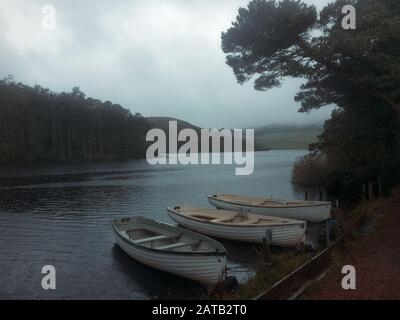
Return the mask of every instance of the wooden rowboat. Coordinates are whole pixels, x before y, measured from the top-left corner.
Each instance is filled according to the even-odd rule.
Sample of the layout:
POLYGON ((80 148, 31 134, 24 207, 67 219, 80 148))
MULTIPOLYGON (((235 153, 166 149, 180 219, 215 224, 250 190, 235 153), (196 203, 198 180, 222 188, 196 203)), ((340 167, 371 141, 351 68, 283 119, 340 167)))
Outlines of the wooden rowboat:
POLYGON ((261 243, 268 240, 272 245, 287 246, 294 246, 305 242, 306 222, 296 220, 264 216, 246 213, 221 210, 184 207, 177 207, 173 208, 167 208, 168 213, 171 218, 180 225, 184 227, 213 237, 246 242, 261 243))
POLYGON ((151 267, 180 276, 194 280, 202 284, 207 287, 213 287, 225 281, 227 260, 226 255, 226 249, 218 242, 202 235, 188 230, 140 217, 130 217, 132 218, 113 219, 112 223, 115 239, 117 243, 129 256, 138 261, 151 267))
POLYGON ((227 194, 209 195, 208 198, 209 202, 214 206, 219 209, 238 211, 243 211, 263 215, 281 217, 308 221, 311 222, 321 222, 330 218, 331 208, 331 202, 313 201, 289 200, 279 200, 271 198, 261 198, 227 194))

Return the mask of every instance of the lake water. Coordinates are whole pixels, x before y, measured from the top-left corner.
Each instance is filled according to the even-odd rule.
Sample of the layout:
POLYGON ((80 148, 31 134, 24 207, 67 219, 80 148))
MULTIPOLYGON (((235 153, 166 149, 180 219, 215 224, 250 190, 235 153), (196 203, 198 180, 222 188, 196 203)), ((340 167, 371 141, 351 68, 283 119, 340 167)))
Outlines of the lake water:
MULTIPOLYGON (((192 282, 143 266, 125 255, 114 243, 110 222, 112 218, 137 215, 172 223, 165 211, 165 207, 186 204, 210 207, 205 196, 215 193, 233 193, 284 198, 302 198, 303 194, 295 191, 290 181, 291 171, 295 160, 307 151, 290 151, 256 152, 254 173, 250 176, 234 176, 234 166, 229 165, 169 166, 151 166, 144 160, 123 163, 95 164, 44 165, 27 168, 0 168, 0 299, 131 299, 170 298, 192 298, 199 294, 199 287, 192 282), (55 265, 57 290, 44 291, 41 286, 43 265, 55 265)), ((254 272, 258 258, 256 251, 251 245, 223 242, 228 251, 230 273, 243 282, 254 272)))

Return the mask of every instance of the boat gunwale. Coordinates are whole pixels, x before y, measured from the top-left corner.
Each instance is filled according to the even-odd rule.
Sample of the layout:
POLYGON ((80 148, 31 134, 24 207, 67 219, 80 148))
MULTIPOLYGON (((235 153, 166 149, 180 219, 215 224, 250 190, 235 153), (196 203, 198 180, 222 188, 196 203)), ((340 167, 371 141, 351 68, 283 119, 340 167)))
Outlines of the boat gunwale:
POLYGON ((298 205, 282 206, 278 207, 263 205, 248 204, 240 202, 223 200, 217 197, 219 196, 217 194, 216 197, 212 195, 208 195, 207 197, 210 201, 210 199, 230 204, 234 204, 235 205, 251 207, 266 208, 280 209, 285 208, 285 209, 290 208, 300 208, 317 207, 330 205, 331 207, 331 202, 324 202, 316 204, 312 203, 305 205, 298 205))
MULTIPOLYGON (((234 224, 219 222, 206 222, 200 219, 197 219, 183 214, 176 211, 175 209, 171 208, 167 208, 167 211, 171 212, 187 219, 190 220, 206 224, 218 225, 222 226, 239 228, 243 227, 250 228, 263 228, 267 229, 277 227, 281 227, 298 226, 303 227, 301 228, 307 227, 307 222, 302 220, 297 220, 297 222, 289 222, 284 224, 280 223, 271 225, 270 226, 266 225, 246 224, 234 224)), ((260 220, 261 219, 269 216, 261 216, 260 220)), ((232 213, 237 213, 234 211, 232 211, 232 213)), ((271 216, 271 218, 276 218, 273 216, 271 216)), ((294 219, 289 219, 292 220, 296 220, 294 219)))
MULTIPOLYGON (((178 251, 158 250, 154 248, 149 248, 135 243, 131 240, 127 239, 121 235, 120 231, 118 231, 114 222, 119 219, 112 219, 112 224, 114 232, 121 239, 126 243, 139 249, 158 254, 163 254, 183 256, 211 256, 226 257, 227 253, 226 248, 222 244, 217 241, 202 234, 198 233, 199 238, 203 238, 206 241, 216 244, 216 246, 221 248, 225 251, 200 252, 196 252, 192 251, 190 252, 178 251)), ((164 226, 176 228, 183 231, 184 233, 191 234, 197 234, 190 230, 183 229, 179 227, 175 227, 167 224, 154 221, 141 217, 141 218, 158 224, 162 224, 164 226)))

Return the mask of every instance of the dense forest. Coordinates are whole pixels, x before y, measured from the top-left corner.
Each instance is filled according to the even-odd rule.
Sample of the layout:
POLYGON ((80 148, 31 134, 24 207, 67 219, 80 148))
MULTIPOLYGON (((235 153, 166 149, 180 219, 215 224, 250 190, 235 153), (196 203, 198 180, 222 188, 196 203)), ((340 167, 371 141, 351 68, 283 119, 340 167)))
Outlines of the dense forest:
POLYGON ((77 87, 73 88, 71 92, 56 93, 39 86, 32 87, 14 81, 12 76, 0 81, 0 163, 29 163, 35 161, 69 161, 74 160, 97 161, 120 160, 145 157, 145 135, 149 126, 145 118, 138 114, 133 114, 119 105, 108 101, 104 102, 91 98, 86 98, 84 93, 77 87))
POLYGON ((331 104, 336 106, 331 118, 326 123, 317 143, 310 146, 310 154, 296 164, 293 174, 293 181, 299 185, 324 187, 336 192, 342 192, 347 195, 359 194, 364 185, 373 183, 388 188, 399 181, 400 177, 400 0, 336 0, 318 12, 315 6, 309 5, 299 0, 252 0, 246 8, 241 8, 231 28, 222 34, 222 49, 226 55, 227 63, 232 69, 239 83, 243 84, 255 77, 254 85, 256 90, 265 91, 279 86, 286 77, 306 79, 294 99, 301 104, 300 112, 308 112, 331 104), (345 16, 342 12, 344 5, 352 5, 355 9, 356 29, 345 29, 342 23, 345 16))

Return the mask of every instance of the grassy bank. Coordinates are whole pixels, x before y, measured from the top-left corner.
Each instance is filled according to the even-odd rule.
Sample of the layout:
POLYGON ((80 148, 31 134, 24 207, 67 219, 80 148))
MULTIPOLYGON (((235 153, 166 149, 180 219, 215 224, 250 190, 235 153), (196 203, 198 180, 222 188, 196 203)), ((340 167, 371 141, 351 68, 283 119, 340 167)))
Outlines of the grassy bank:
POLYGON ((275 283, 283 278, 300 266, 306 262, 311 258, 311 254, 303 254, 292 251, 286 251, 281 253, 272 255, 271 259, 268 264, 261 262, 255 275, 246 283, 240 286, 239 290, 233 293, 229 293, 224 296, 225 299, 253 299, 275 283))

